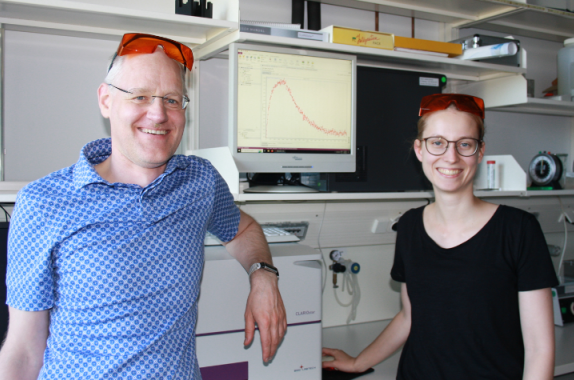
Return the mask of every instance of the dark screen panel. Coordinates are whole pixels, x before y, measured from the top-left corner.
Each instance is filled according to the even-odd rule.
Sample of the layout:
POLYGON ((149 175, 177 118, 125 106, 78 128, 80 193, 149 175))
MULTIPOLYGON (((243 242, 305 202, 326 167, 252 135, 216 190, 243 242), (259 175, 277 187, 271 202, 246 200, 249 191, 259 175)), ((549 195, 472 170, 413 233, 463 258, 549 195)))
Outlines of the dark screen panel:
POLYGON ((365 192, 394 192, 431 190, 432 186, 425 176, 412 148, 417 131, 418 112, 421 98, 427 95, 441 92, 446 80, 443 75, 359 66, 357 70, 357 171, 353 173, 328 174, 328 191, 365 192))

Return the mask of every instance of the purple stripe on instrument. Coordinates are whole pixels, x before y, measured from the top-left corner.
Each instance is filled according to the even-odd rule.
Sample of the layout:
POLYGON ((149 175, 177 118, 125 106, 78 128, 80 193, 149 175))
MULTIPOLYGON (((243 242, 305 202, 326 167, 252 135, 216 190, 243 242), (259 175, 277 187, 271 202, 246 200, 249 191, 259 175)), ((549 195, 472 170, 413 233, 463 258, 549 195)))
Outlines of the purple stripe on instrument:
POLYGON ((237 362, 239 363, 234 363, 200 368, 201 375, 203 380, 248 380, 248 362, 237 362))

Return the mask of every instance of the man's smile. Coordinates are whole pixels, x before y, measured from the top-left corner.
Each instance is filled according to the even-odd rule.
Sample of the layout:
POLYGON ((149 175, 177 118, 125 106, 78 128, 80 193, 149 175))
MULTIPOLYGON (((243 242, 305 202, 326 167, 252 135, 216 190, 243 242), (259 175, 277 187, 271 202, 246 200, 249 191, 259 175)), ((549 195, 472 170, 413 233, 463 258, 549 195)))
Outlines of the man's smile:
POLYGON ((145 133, 157 135, 166 135, 168 131, 166 130, 147 129, 143 129, 142 127, 141 131, 145 133))

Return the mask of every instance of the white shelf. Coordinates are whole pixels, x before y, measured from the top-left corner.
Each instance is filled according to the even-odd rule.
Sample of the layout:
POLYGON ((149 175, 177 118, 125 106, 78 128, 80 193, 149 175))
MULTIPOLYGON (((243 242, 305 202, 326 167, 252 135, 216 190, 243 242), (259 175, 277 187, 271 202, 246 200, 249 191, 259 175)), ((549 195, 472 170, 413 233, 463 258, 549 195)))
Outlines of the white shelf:
POLYGON ((574 102, 563 101, 539 98, 527 98, 527 102, 523 103, 512 104, 499 107, 488 108, 488 110, 499 111, 522 113, 542 114, 546 115, 565 116, 574 116, 574 102))
POLYGON ((237 29, 238 25, 236 22, 180 15, 173 14, 86 3, 81 3, 68 0, 0 0, 0 21, 6 29, 27 31, 74 36, 87 36, 106 39, 114 39, 128 32, 139 32, 157 34, 192 45, 200 44, 219 34, 237 29))
POLYGON ((451 89, 453 92, 464 93, 480 97, 485 100, 485 105, 487 110, 548 115, 563 116, 574 116, 574 102, 556 100, 539 98, 530 98, 526 96, 527 88, 526 79, 521 75, 516 75, 512 76, 507 76, 493 80, 451 83, 451 89))
MULTIPOLYGON (((391 14, 446 23, 453 27, 460 28, 472 27, 505 33, 557 41, 561 42, 565 39, 574 36, 574 13, 557 10, 528 4, 524 1, 500 0, 412 0, 408 1, 390 0, 317 0, 323 3, 391 14)), ((383 25, 380 30, 385 31, 383 25)))
MULTIPOLYGON (((511 35, 517 35, 560 42, 568 38, 574 37, 574 13, 527 4, 518 5, 515 10, 501 16, 497 16, 473 22, 468 22, 458 25, 459 28, 472 27, 499 32, 511 35)), ((507 3, 502 0, 498 3, 507 3)))
POLYGON ((515 67, 481 62, 465 61, 453 58, 446 58, 414 53, 399 52, 388 50, 308 40, 240 32, 235 31, 219 38, 213 39, 194 49, 194 53, 197 59, 206 59, 226 50, 230 43, 237 42, 268 44, 306 49, 312 49, 357 55, 359 59, 359 64, 367 64, 373 66, 406 70, 431 72, 445 75, 449 78, 468 81, 479 81, 497 78, 503 76, 522 74, 527 73, 525 68, 515 67))

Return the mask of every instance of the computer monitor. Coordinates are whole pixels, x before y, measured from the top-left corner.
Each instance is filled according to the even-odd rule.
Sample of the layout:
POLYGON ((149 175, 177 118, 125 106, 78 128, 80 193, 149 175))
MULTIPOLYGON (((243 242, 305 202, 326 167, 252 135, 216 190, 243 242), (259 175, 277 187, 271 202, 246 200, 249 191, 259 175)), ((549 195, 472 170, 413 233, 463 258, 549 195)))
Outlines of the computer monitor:
POLYGON ((232 44, 229 51, 230 83, 229 145, 239 172, 252 173, 308 173, 331 172, 354 172, 356 160, 355 144, 356 134, 355 122, 356 56, 288 48, 282 48, 262 45, 232 44))

